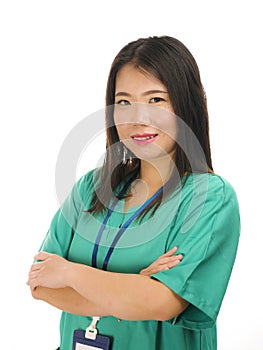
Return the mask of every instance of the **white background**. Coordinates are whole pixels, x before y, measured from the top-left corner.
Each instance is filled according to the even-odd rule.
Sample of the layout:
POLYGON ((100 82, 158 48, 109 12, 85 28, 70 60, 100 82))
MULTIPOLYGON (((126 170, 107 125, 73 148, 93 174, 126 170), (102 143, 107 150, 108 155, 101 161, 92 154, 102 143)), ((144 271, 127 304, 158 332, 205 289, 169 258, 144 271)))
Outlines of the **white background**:
MULTIPOLYGON (((104 107, 105 86, 110 65, 117 52, 129 41, 152 35, 171 35, 182 41, 192 52, 198 63, 207 95, 210 115, 213 162, 215 171, 226 178, 235 188, 239 198, 242 223, 241 238, 236 263, 218 320, 218 350, 263 350, 262 294, 262 227, 261 223, 262 211, 262 109, 262 19, 259 1, 129 1, 50 1, 8 0, 0 3, 0 22, 1 50, 0 59, 1 171, 1 212, 2 232, 0 261, 1 275, 1 349, 28 350, 42 350, 53 349, 58 345, 60 312, 40 301, 33 300, 26 284, 27 274, 34 254, 38 249, 58 205, 55 192, 55 168, 57 156, 63 141, 72 128, 84 117, 104 107)), ((96 166, 97 159, 103 150, 102 138, 95 148, 89 150, 79 165, 77 177, 96 166)))

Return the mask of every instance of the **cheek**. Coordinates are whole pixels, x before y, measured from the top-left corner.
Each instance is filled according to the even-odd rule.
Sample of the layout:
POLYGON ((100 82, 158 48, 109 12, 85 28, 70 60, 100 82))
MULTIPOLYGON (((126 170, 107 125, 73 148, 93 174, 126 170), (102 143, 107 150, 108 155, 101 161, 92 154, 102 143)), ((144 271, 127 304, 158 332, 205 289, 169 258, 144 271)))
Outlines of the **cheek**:
POLYGON ((166 137, 167 141, 170 143, 175 143, 177 138, 177 127, 176 120, 173 116, 173 118, 162 118, 162 120, 157 123, 156 122, 156 127, 160 130, 164 137, 166 137))
POLYGON ((164 147, 163 147, 166 151, 166 152, 170 154, 171 152, 175 151, 176 147, 176 143, 175 138, 167 137, 166 135, 164 143, 164 147))
POLYGON ((169 110, 158 107, 156 107, 151 109, 150 120, 151 118, 151 125, 157 129, 159 129, 162 133, 167 135, 167 137, 169 137, 175 141, 177 132, 177 126, 176 115, 169 110))
POLYGON ((120 140, 124 140, 124 139, 128 138, 129 132, 129 127, 127 125, 123 125, 119 124, 120 125, 116 125, 116 127, 118 134, 120 140))

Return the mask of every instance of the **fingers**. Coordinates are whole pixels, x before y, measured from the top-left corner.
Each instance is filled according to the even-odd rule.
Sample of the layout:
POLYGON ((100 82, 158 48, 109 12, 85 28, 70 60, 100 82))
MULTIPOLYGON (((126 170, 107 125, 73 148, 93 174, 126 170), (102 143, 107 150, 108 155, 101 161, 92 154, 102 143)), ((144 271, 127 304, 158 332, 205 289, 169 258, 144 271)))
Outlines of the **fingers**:
POLYGON ((32 290, 33 289, 38 286, 54 288, 60 287, 62 288, 65 286, 64 279, 64 274, 68 267, 72 265, 65 259, 55 254, 50 254, 45 252, 41 252, 35 255, 35 259, 37 260, 31 267, 29 274, 29 278, 28 283, 32 290))
POLYGON ((29 270, 27 285, 29 285, 31 289, 35 289, 36 285, 36 279, 40 270, 41 266, 41 263, 34 263, 31 267, 30 272, 29 270))
MULTIPOLYGON (((165 257, 170 257, 174 256, 174 254, 178 249, 179 248, 175 246, 175 247, 170 250, 164 254, 160 257, 159 258, 159 259, 163 259, 165 257)), ((181 260, 182 260, 183 256, 182 254, 179 254, 175 256, 177 257, 177 258, 181 260)))
POLYGON ((43 266, 43 261, 44 261, 49 257, 52 255, 46 252, 39 252, 34 256, 34 260, 36 260, 36 262, 32 264, 28 275, 28 279, 26 283, 30 286, 31 291, 34 291, 38 285, 37 279, 39 272, 43 266))
POLYGON ((169 264, 167 263, 173 262, 179 260, 177 261, 181 261, 183 257, 181 254, 180 255, 172 256, 168 257, 162 256, 157 259, 158 263, 162 265, 169 264))
POLYGON ((153 265, 154 271, 155 269, 158 273, 159 272, 163 270, 167 270, 178 265, 181 261, 182 260, 176 257, 178 256, 172 256, 174 257, 167 258, 163 258, 159 264, 153 265))
POLYGON ((154 262, 151 265, 144 269, 140 271, 140 274, 149 276, 149 275, 157 273, 166 270, 170 269, 176 266, 180 263, 183 258, 183 254, 174 255, 174 254, 178 249, 179 248, 175 247, 170 250, 161 256, 154 262))
POLYGON ((41 261, 45 260, 53 254, 48 253, 43 251, 44 252, 40 252, 35 255, 34 259, 37 260, 41 260, 41 261))
POLYGON ((175 259, 171 261, 169 261, 165 264, 164 265, 165 268, 168 269, 169 269, 178 265, 181 261, 181 259, 175 259))
POLYGON ((163 263, 158 262, 158 260, 145 269, 141 270, 139 274, 146 275, 150 276, 149 275, 157 273, 162 271, 167 270, 176 266, 181 262, 181 259, 177 259, 175 255, 175 257, 165 258, 164 258, 165 260, 161 262, 163 263))
POLYGON ((31 290, 31 292, 35 290, 36 289, 38 285, 37 280, 37 276, 32 276, 28 279, 27 284, 30 288, 31 290))
POLYGON ((170 250, 161 256, 172 256, 178 249, 178 247, 174 246, 176 247, 174 247, 170 250))

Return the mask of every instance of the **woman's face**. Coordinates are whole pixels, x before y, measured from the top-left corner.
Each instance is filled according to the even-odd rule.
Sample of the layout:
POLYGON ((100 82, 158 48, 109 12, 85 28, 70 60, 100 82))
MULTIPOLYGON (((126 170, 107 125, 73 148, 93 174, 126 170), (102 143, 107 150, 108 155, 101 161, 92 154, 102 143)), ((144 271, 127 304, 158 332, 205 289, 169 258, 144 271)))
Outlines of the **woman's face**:
POLYGON ((134 153, 137 158, 146 160, 154 159, 169 155, 172 156, 175 150, 176 128, 176 117, 170 101, 167 89, 159 80, 152 75, 136 68, 131 64, 126 64, 118 73, 116 79, 115 103, 114 112, 114 119, 119 138, 125 145, 129 149, 134 153))

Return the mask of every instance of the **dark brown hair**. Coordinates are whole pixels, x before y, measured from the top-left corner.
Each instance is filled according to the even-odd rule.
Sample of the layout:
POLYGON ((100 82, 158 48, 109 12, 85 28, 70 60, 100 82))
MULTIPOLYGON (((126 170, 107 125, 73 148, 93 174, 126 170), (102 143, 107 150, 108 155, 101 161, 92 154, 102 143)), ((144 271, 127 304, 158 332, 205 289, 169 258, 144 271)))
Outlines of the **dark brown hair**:
MULTIPOLYGON (((212 165, 210 149, 208 117, 206 98, 200 77, 199 69, 193 56, 183 43, 172 37, 167 36, 143 38, 129 43, 118 53, 113 62, 109 74, 106 93, 106 130, 107 140, 104 164, 99 173, 99 184, 94 192, 90 212, 99 212, 104 210, 112 199, 114 190, 127 179, 130 174, 135 173, 139 174, 141 161, 132 155, 132 161, 122 164, 123 146, 119 139, 113 116, 114 112, 116 77, 121 68, 130 62, 137 68, 154 76, 166 86, 175 114, 186 124, 193 133, 200 146, 201 153, 197 151, 196 147, 187 133, 185 128, 179 128, 178 135, 181 142, 177 142, 174 162, 176 170, 168 182, 166 188, 166 193, 171 193, 186 174, 197 172, 203 173, 212 171, 212 165), (188 156, 194 152, 194 156, 190 161, 188 156)), ((142 216, 152 210, 153 214, 162 201, 162 193, 143 211, 142 216)))

